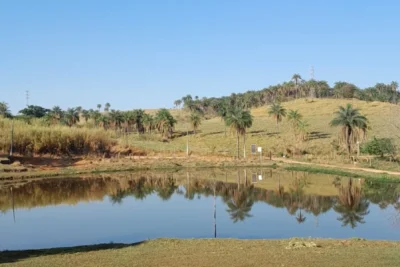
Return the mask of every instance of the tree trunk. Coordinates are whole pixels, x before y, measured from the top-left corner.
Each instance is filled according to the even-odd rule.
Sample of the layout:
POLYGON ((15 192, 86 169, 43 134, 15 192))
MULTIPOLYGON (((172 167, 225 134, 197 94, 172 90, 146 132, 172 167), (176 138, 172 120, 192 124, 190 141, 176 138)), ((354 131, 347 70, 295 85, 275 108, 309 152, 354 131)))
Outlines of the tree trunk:
POLYGON ((244 157, 246 160, 246 133, 244 133, 243 138, 243 149, 244 157))
POLYGON ((237 158, 238 160, 240 156, 239 153, 239 149, 240 151, 239 146, 239 131, 237 131, 237 158))
POLYGON ((279 120, 277 117, 276 121, 277 127, 278 132, 280 132, 279 127, 279 120))
POLYGON ((350 158, 351 154, 351 137, 352 131, 351 127, 347 127, 346 135, 347 133, 346 139, 347 147, 349 155, 350 158))

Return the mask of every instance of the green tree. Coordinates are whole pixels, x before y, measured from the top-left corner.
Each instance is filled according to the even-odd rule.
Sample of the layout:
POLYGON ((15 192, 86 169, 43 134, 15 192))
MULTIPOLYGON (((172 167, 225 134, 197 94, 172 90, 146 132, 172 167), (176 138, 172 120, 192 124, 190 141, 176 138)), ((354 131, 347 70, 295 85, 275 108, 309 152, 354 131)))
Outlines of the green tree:
POLYGON ((29 105, 29 106, 19 111, 20 114, 31 117, 37 118, 41 118, 47 115, 50 111, 51 110, 41 107, 42 106, 29 105))
POLYGON ((392 102, 393 104, 397 104, 397 92, 398 86, 399 88, 398 82, 394 81, 393 80, 391 84, 392 92, 392 102))
POLYGON ((200 114, 196 112, 192 112, 190 118, 190 122, 194 132, 195 135, 197 131, 197 130, 201 124, 201 118, 200 114))
POLYGON ((102 106, 101 104, 97 104, 97 108, 100 113, 100 110, 102 106))
POLYGON ((0 102, 0 116, 7 118, 13 117, 12 116, 12 115, 9 109, 9 108, 8 104, 4 102, 0 102))
POLYGON ((373 137, 375 138, 371 141, 365 144, 360 148, 363 153, 367 153, 371 155, 378 155, 382 157, 383 158, 385 154, 394 155, 396 154, 396 148, 391 139, 387 138, 379 138, 373 137))
POLYGON ((157 113, 155 117, 155 125, 158 131, 161 133, 162 137, 170 138, 172 135, 174 128, 174 127, 177 122, 167 109, 163 108, 165 109, 160 109, 157 113))
POLYGON ((89 111, 84 109, 81 111, 81 114, 82 116, 85 120, 85 122, 89 122, 87 121, 89 120, 91 116, 89 111))
POLYGON ((154 127, 154 117, 150 114, 145 113, 144 115, 143 113, 143 126, 144 126, 146 131, 151 134, 151 132, 154 127))
POLYGON ((301 76, 298 74, 294 74, 292 77, 292 81, 294 82, 295 86, 295 98, 297 98, 298 90, 299 85, 302 80, 301 76))
POLYGON ((237 158, 239 158, 239 137, 243 135, 244 157, 245 159, 246 157, 246 130, 251 127, 253 122, 253 118, 249 111, 245 111, 240 108, 237 107, 228 113, 228 114, 225 121, 226 125, 230 127, 231 131, 235 131, 237 136, 237 158))
POLYGON ((60 123, 64 117, 64 111, 58 106, 54 106, 52 110, 51 110, 49 114, 53 123, 60 123))
POLYGON ((353 144, 358 141, 361 135, 365 135, 368 127, 368 120, 365 116, 361 115, 359 109, 354 109, 351 104, 347 104, 346 107, 340 106, 339 111, 335 112, 335 117, 330 123, 331 126, 336 127, 341 126, 341 136, 344 140, 349 154, 351 154, 353 144))
POLYGON ((67 125, 71 127, 72 126, 79 122, 79 112, 74 108, 68 108, 66 112, 65 113, 64 118, 67 125))
POLYGON ((286 116, 286 109, 279 103, 276 102, 271 105, 271 106, 268 113, 269 113, 270 116, 273 116, 276 121, 278 131, 279 133, 279 124, 282 120, 282 118, 286 116))
MULTIPOLYGON (((111 111, 110 110, 111 104, 110 103, 106 103, 104 107, 104 111, 107 112, 111 111)), ((100 106, 99 110, 101 108, 100 106)))

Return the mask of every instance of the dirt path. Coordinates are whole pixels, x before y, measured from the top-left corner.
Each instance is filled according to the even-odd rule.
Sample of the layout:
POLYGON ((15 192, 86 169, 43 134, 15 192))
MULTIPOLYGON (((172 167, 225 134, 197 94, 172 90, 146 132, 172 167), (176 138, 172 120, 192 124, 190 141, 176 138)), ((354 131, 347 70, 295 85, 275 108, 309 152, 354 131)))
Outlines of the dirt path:
POLYGON ((383 170, 372 169, 366 168, 356 167, 342 166, 325 164, 304 162, 286 159, 284 158, 272 158, 272 161, 282 162, 292 164, 296 164, 312 166, 318 166, 323 167, 334 168, 350 170, 363 171, 373 173, 379 173, 392 175, 396 175, 400 176, 400 172, 396 172, 383 170))

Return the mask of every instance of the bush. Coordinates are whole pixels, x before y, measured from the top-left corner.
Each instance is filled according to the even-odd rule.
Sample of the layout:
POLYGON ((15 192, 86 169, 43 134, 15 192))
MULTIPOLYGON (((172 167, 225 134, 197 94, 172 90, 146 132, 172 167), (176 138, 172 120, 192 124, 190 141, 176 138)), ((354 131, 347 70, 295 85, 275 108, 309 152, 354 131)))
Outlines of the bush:
POLYGON ((391 139, 387 138, 383 138, 377 139, 379 138, 373 137, 375 138, 371 141, 365 144, 361 147, 361 152, 366 153, 372 155, 377 155, 382 157, 386 154, 391 155, 395 155, 396 153, 396 148, 391 139))

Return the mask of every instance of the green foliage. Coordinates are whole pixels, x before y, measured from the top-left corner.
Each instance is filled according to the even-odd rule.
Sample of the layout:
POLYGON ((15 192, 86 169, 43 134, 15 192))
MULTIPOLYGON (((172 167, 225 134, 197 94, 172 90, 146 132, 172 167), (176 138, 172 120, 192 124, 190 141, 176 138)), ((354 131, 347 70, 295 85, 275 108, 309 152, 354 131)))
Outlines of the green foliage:
POLYGON ((386 154, 392 155, 396 154, 396 148, 391 139, 387 138, 379 138, 373 137, 375 138, 371 141, 365 144, 361 147, 361 151, 368 154, 373 155, 378 155, 382 157, 386 154))
POLYGON ((281 122, 283 117, 287 116, 286 115, 286 109, 279 103, 274 102, 271 106, 268 113, 269 115, 274 117, 276 121, 278 132, 279 130, 279 122, 281 122))
POLYGON ((9 108, 8 104, 4 102, 0 102, 0 117, 8 118, 12 117, 12 115, 9 109, 9 108))
POLYGON ((39 118, 41 118, 47 115, 50 111, 49 109, 44 108, 40 106, 33 105, 29 105, 29 106, 19 111, 20 114, 30 117, 39 118))
POLYGON ((165 109, 160 109, 157 113, 155 117, 155 123, 156 129, 160 132, 163 137, 170 138, 172 135, 174 127, 177 122, 168 110, 164 108, 165 109))
POLYGON ((190 116, 190 122, 192 126, 194 132, 196 135, 197 130, 201 124, 201 118, 200 114, 196 112, 192 112, 190 116))
POLYGON ((341 136, 344 140, 349 154, 350 154, 352 149, 352 145, 364 137, 368 128, 368 120, 365 116, 361 115, 359 109, 354 109, 351 104, 347 104, 346 107, 339 106, 339 111, 335 112, 335 117, 330 123, 330 125, 335 127, 340 126, 341 128, 341 136))

